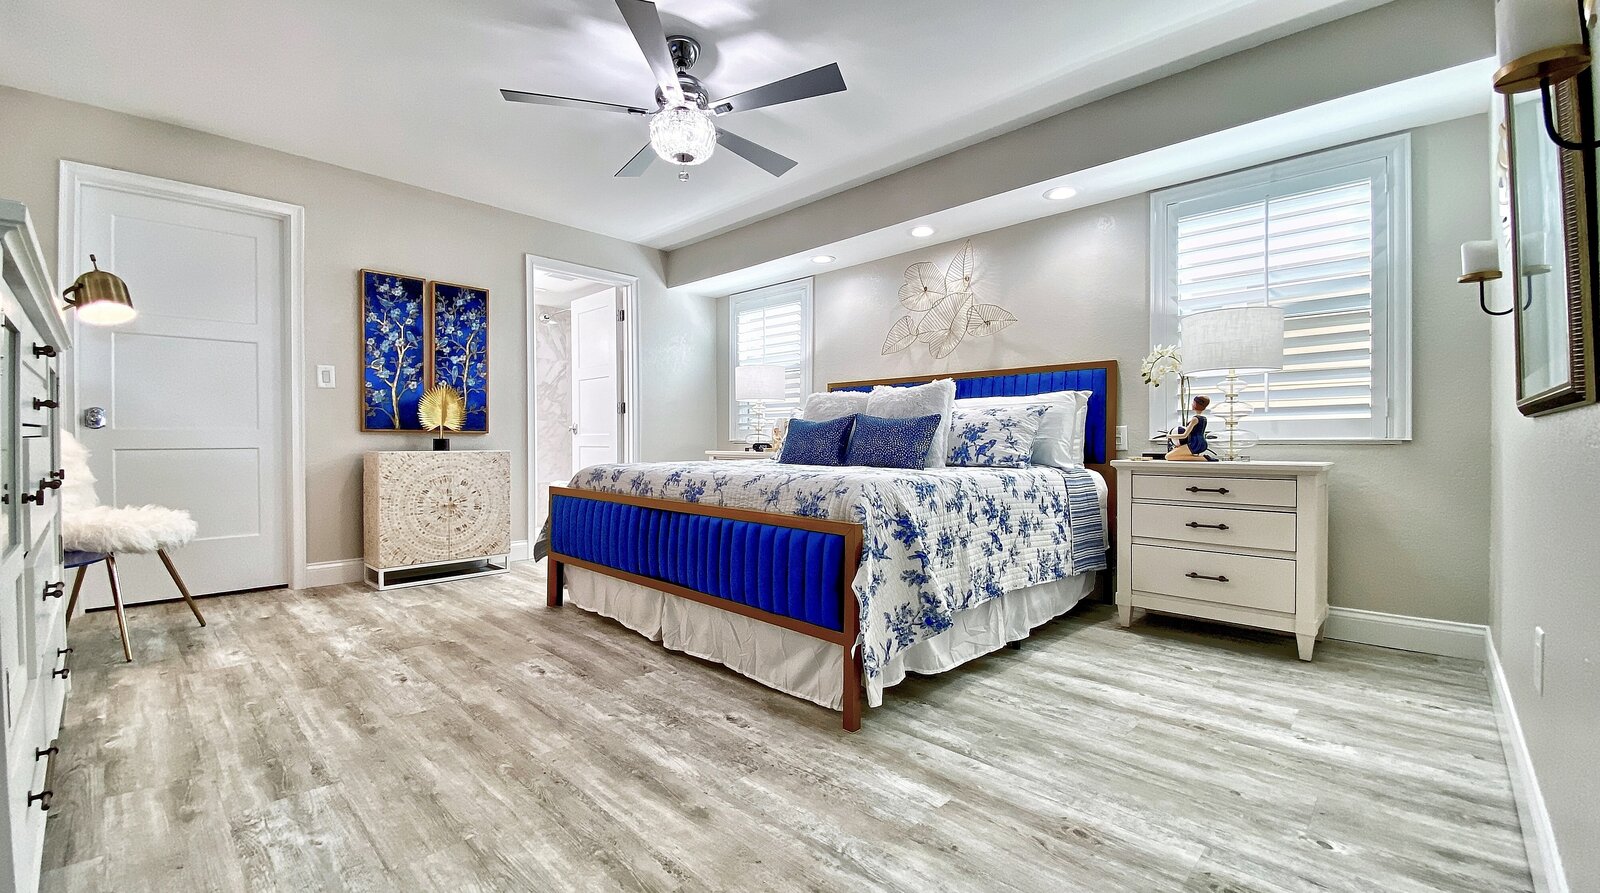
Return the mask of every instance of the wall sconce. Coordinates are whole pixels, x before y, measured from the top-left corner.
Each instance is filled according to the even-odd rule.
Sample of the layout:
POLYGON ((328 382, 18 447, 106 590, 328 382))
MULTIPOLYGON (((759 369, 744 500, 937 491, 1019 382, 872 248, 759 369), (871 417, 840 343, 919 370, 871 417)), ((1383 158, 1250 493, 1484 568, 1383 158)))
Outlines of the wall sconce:
POLYGON ((1594 149, 1599 143, 1569 140, 1558 131, 1554 118, 1551 85, 1580 75, 1591 67, 1589 23, 1595 11, 1595 0, 1496 0, 1496 25, 1498 69, 1494 77, 1494 90, 1507 95, 1538 89, 1541 93, 1546 133, 1557 146, 1574 151, 1594 149))
POLYGON ((137 312, 133 306, 125 282, 110 272, 99 270, 95 256, 91 253, 90 258, 94 269, 79 276, 72 285, 62 293, 68 308, 76 308, 79 320, 90 325, 105 326, 119 325, 135 318, 137 312))
POLYGON ((1461 245, 1462 263, 1462 273, 1457 282, 1464 284, 1477 283, 1480 294, 1480 306, 1484 313, 1493 316, 1502 316, 1512 313, 1513 309, 1498 311, 1490 310, 1487 305, 1487 283, 1502 278, 1503 274, 1499 267, 1498 247, 1494 241, 1473 241, 1461 245))

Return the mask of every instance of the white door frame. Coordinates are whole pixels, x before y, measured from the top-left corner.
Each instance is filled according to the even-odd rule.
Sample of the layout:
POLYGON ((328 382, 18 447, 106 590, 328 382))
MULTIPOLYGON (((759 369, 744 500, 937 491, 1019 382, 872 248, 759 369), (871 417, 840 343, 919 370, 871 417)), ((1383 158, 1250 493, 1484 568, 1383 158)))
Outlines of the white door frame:
POLYGON ((530 254, 525 254, 525 273, 527 360, 527 399, 528 409, 526 481, 528 512, 528 538, 530 546, 539 535, 536 482, 536 430, 537 418, 536 327, 539 323, 536 314, 535 273, 540 270, 592 280, 618 288, 618 306, 623 311, 622 336, 618 344, 623 366, 619 387, 619 398, 625 405, 619 441, 619 460, 623 462, 639 461, 638 360, 638 277, 530 254))
MULTIPOLYGON (((94 187, 141 196, 174 200, 218 209, 242 212, 279 220, 283 226, 287 250, 283 275, 289 294, 282 328, 288 350, 285 404, 289 412, 283 487, 288 496, 287 515, 289 551, 285 578, 295 590, 308 586, 306 515, 304 420, 304 208, 294 204, 120 170, 64 160, 60 161, 58 236, 58 279, 64 283, 75 280, 73 259, 83 256, 79 223, 83 188, 94 187)), ((74 435, 81 434, 78 413, 78 352, 74 350, 72 363, 67 367, 70 377, 68 413, 74 435)), ((78 343, 79 319, 73 314, 70 320, 74 343, 78 343)))

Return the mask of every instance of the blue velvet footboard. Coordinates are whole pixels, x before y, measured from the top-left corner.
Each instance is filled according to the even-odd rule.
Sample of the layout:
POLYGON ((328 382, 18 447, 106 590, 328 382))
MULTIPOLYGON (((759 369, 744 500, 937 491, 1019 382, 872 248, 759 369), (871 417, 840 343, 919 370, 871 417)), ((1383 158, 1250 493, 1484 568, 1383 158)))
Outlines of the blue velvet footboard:
POLYGON ((863 532, 860 524, 617 494, 552 487, 550 501, 549 607, 562 604, 563 566, 580 567, 786 628, 845 648, 845 729, 854 731, 860 724, 860 656, 853 653, 859 626, 858 606, 852 584, 859 563, 863 532))

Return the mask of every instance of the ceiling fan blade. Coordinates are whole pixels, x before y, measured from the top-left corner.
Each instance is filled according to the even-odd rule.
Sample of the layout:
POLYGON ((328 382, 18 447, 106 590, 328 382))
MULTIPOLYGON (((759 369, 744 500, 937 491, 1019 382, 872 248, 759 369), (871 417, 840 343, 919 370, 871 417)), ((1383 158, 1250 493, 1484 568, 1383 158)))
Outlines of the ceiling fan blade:
POLYGON ((718 115, 770 106, 842 91, 847 89, 837 62, 764 85, 712 103, 712 111, 718 115))
POLYGON ((667 37, 655 3, 648 0, 616 0, 617 5, 654 75, 669 106, 683 104, 684 97, 667 43, 667 37))
POLYGON ((797 162, 765 147, 730 132, 719 128, 718 133, 718 143, 777 178, 796 166, 797 162))
POLYGON ((645 109, 604 102, 505 89, 501 89, 502 97, 508 101, 617 112, 639 115, 646 115, 650 112, 645 109))
POLYGON ((648 143, 643 147, 613 176, 620 178, 633 178, 641 176, 657 158, 657 154, 651 144, 648 143))

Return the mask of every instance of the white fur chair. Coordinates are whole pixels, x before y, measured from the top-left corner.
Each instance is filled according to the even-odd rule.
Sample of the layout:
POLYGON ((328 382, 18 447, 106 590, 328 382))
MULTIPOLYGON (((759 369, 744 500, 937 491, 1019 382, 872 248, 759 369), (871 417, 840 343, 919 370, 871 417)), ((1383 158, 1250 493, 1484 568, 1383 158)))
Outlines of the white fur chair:
POLYGON ((180 593, 202 627, 207 623, 166 550, 190 543, 198 530, 188 512, 154 505, 117 507, 100 505, 94 487, 95 480, 88 466, 88 451, 70 433, 62 432, 62 465, 65 472, 62 489, 62 535, 66 566, 78 568, 66 616, 69 623, 74 613, 88 565, 105 560, 125 660, 133 661, 116 567, 116 554, 157 554, 176 585, 180 593))

